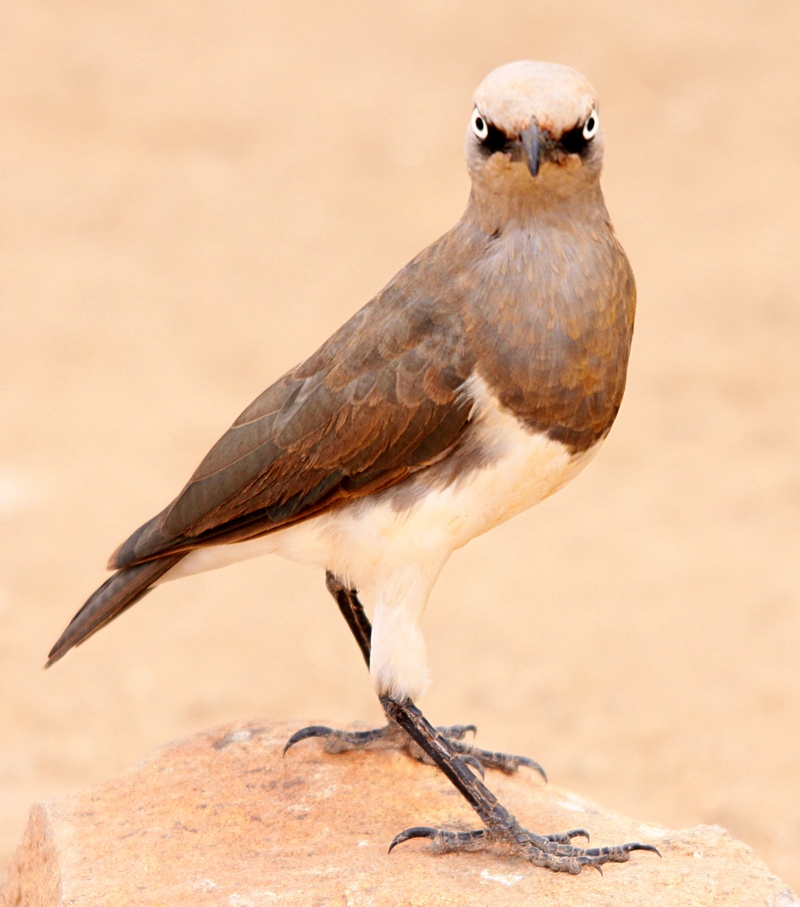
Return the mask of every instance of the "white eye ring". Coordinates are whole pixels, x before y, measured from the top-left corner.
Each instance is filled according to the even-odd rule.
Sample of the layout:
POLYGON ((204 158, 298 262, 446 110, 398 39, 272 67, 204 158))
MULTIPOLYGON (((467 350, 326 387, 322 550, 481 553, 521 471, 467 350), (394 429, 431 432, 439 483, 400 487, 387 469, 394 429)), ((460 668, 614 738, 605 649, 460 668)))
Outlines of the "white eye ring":
POLYGON ((483 141, 487 138, 489 131, 488 123, 480 113, 476 107, 472 114, 471 125, 473 131, 479 140, 483 141))
POLYGON ((583 127, 582 134, 584 139, 587 141, 591 140, 596 134, 599 127, 599 120, 596 111, 592 110, 583 127))

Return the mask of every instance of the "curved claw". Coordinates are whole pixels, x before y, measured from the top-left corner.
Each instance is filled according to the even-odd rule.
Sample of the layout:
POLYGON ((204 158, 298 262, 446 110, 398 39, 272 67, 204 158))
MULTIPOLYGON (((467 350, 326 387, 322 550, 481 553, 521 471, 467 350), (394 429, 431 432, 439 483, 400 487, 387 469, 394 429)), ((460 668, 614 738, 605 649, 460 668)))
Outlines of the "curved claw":
POLYGON ((485 779, 485 771, 484 767, 476 757, 467 754, 459 756, 460 760, 465 763, 473 769, 480 775, 481 779, 485 779))
POLYGON ((411 827, 398 834, 393 840, 389 846, 388 853, 392 851, 395 846, 413 838, 417 838, 421 837, 428 838, 435 838, 439 833, 437 829, 429 827, 411 827))
POLYGON ((662 858, 660 851, 655 847, 651 845, 643 844, 636 842, 623 845, 623 851, 630 852, 637 850, 652 852, 662 858))
POLYGON ((291 736, 285 745, 283 751, 284 756, 289 749, 297 743, 305 739, 313 737, 321 737, 326 738, 334 734, 334 730, 324 726, 310 726, 300 730, 291 736))
POLYGON ((654 846, 635 842, 631 842, 620 845, 616 845, 611 847, 603 847, 588 849, 583 851, 583 856, 592 859, 596 858, 600 863, 613 862, 624 862, 629 859, 628 854, 639 850, 652 852, 661 857, 660 852, 654 846))
POLYGON ((581 861, 581 866, 588 866, 596 869, 602 877, 604 874, 602 867, 599 862, 591 858, 581 861))
POLYGON ((534 770, 541 776, 545 783, 548 783, 548 779, 545 771, 539 763, 532 759, 522 756, 517 756, 518 763, 534 770))
POLYGON ((565 843, 570 842, 577 837, 582 837, 586 839, 587 843, 590 841, 590 833, 585 829, 579 828, 560 833, 547 835, 548 840, 558 843, 565 843))

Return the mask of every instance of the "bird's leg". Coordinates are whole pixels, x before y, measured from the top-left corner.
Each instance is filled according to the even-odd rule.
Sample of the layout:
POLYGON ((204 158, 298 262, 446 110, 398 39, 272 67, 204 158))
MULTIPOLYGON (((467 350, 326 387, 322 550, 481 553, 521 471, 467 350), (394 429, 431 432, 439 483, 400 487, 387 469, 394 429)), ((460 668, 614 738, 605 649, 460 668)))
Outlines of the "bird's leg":
POLYGON ((335 600, 359 647, 368 669, 370 665, 372 627, 355 589, 349 589, 330 571, 326 571, 326 587, 335 600))
POLYGON ((631 851, 644 850, 659 853, 654 847, 635 842, 598 848, 578 848, 569 843, 576 837, 590 837, 583 828, 547 835, 539 835, 524 828, 453 750, 449 743, 427 720, 410 699, 400 702, 384 695, 381 702, 389 720, 400 726, 431 759, 462 794, 483 821, 484 828, 466 833, 426 827, 409 828, 395 837, 390 846, 390 851, 398 844, 415 837, 430 838, 436 851, 475 850, 495 841, 505 843, 521 856, 535 864, 556 871, 579 873, 585 865, 599 869, 603 863, 628 861, 631 851))
MULTIPOLYGON (((388 716, 388 723, 385 727, 363 731, 346 731, 320 726, 307 727, 295 733, 287 742, 284 752, 299 741, 313 737, 325 738, 325 747, 328 752, 335 753, 354 750, 403 748, 420 761, 434 765, 433 759, 388 716)), ((526 757, 488 751, 474 746, 464 739, 468 733, 476 734, 475 725, 456 725, 436 728, 438 732, 447 739, 453 750, 482 774, 485 767, 497 768, 507 773, 515 773, 521 765, 530 767, 546 778, 544 771, 538 763, 526 757)), ((358 645, 368 668, 370 664, 372 626, 355 589, 350 589, 331 572, 326 571, 326 587, 336 602, 358 645)))
MULTIPOLYGON (((462 741, 470 725, 435 729, 411 700, 399 701, 385 695, 380 700, 387 718, 386 727, 362 732, 350 732, 321 727, 310 727, 298 732, 287 742, 284 752, 296 742, 314 736, 324 737, 329 752, 402 746, 418 758, 437 766, 465 798, 482 820, 484 827, 473 831, 460 832, 424 827, 409 828, 397 835, 388 849, 415 837, 427 837, 438 852, 480 849, 493 842, 504 843, 530 862, 557 871, 579 873, 585 865, 599 869, 603 863, 627 861, 631 852, 637 850, 657 851, 653 846, 634 843, 597 848, 579 848, 571 844, 572 838, 590 836, 583 828, 547 835, 538 835, 525 829, 470 769, 470 764, 483 773, 483 764, 513 772, 523 763, 545 772, 532 760, 479 750, 462 741)), ((370 662, 372 627, 355 590, 349 589, 329 571, 325 581, 356 640, 368 667, 370 662)))

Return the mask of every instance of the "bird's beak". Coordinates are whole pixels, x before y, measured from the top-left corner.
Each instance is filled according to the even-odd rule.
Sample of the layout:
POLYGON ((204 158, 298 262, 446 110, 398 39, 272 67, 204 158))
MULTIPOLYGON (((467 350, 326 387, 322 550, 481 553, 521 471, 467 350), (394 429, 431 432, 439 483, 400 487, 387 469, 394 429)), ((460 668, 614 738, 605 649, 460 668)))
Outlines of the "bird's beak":
POLYGON ((537 176, 539 170, 540 156, 540 133, 538 127, 535 122, 520 135, 520 142, 522 146, 529 171, 533 177, 537 176))

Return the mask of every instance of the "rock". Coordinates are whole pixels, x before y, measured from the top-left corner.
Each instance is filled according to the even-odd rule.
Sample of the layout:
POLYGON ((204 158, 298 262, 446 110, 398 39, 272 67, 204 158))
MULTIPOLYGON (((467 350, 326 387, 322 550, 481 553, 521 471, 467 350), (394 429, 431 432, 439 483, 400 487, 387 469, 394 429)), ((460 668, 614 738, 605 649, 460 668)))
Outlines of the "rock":
POLYGON ((538 869, 499 848, 472 853, 433 855, 422 840, 407 842, 388 856, 386 847, 400 829, 418 824, 476 827, 474 814, 436 769, 393 751, 328 755, 319 740, 303 741, 282 758, 284 740, 300 725, 250 723, 208 731, 166 746, 120 776, 91 789, 33 807, 25 835, 11 861, 0 894, 2 907, 185 905, 239 907, 275 905, 393 907, 548 905, 688 905, 792 907, 800 901, 742 844, 714 825, 676 832, 614 815, 523 770, 513 776, 487 772, 490 787, 531 830, 547 832, 582 826, 589 828, 596 844, 638 840, 656 845, 664 857, 635 852, 629 863, 606 865, 604 876, 587 869, 578 877, 538 869))

